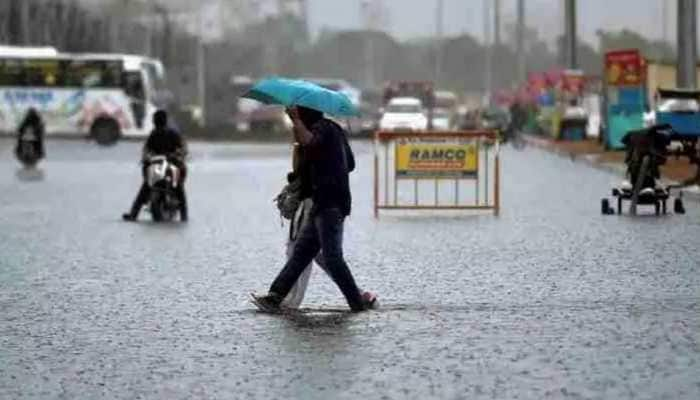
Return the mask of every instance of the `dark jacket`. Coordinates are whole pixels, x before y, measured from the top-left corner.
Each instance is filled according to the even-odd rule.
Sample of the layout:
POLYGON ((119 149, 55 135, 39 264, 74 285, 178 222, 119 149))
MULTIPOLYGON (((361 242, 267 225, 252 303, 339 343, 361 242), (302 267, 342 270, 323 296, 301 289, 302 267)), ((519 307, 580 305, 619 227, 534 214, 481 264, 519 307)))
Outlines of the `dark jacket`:
POLYGON ((20 136, 24 134, 28 128, 33 128, 35 134, 39 140, 43 139, 44 133, 44 125, 42 120, 38 113, 32 110, 30 110, 26 115, 19 127, 18 132, 20 136))
POLYGON ((174 153, 180 153, 183 157, 186 152, 186 145, 180 134, 174 130, 169 128, 156 128, 150 134, 144 146, 144 154, 150 153, 156 155, 170 155, 174 153))
POLYGON ((349 184, 349 172, 355 169, 355 160, 344 130, 336 123, 324 118, 314 124, 309 130, 313 135, 312 142, 303 147, 303 155, 307 170, 302 170, 307 177, 309 183, 310 195, 314 204, 312 213, 328 208, 338 208, 345 217, 351 213, 351 194, 349 184))
POLYGON ((45 154, 44 149, 44 144, 45 128, 41 117, 36 110, 30 109, 18 128, 17 145, 22 140, 27 131, 31 128, 35 136, 36 141, 35 142, 36 149, 40 157, 43 158, 45 154))

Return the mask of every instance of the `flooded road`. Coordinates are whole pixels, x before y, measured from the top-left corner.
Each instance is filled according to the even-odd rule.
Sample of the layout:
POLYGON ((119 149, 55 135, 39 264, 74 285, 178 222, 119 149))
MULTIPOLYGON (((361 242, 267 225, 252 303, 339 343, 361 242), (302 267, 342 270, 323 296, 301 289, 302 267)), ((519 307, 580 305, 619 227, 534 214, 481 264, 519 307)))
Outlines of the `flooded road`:
POLYGON ((503 150, 502 215, 384 215, 377 222, 372 215, 371 145, 355 142, 359 169, 351 177, 355 211, 346 225, 346 257, 361 287, 378 292, 383 309, 358 315, 325 310, 346 308, 339 292, 326 276, 316 270, 304 305, 317 310, 289 317, 259 314, 247 301, 249 291, 264 291, 283 264, 285 231, 271 200, 281 187, 290 162, 287 145, 193 143, 189 181, 190 223, 155 225, 144 215, 137 225, 120 221, 140 185, 137 142, 104 149, 78 141, 48 141, 48 157, 36 173, 20 172, 8 140, 0 140, 0 398, 227 399, 231 398, 380 399, 473 398, 700 399, 700 214, 697 203, 687 202, 688 215, 636 218, 600 215, 600 198, 607 195, 618 177, 538 150, 503 150))

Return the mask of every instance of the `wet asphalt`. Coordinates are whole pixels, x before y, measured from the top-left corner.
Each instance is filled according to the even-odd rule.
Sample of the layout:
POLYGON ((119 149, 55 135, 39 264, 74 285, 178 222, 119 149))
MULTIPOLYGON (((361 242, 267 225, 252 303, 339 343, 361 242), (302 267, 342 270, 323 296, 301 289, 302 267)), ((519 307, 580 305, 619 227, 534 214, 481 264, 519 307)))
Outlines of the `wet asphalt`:
POLYGON ((192 157, 189 181, 190 223, 157 225, 147 220, 134 224, 119 221, 139 187, 138 143, 122 143, 109 149, 78 141, 48 141, 48 157, 35 172, 22 171, 12 156, 10 140, 0 140, 0 399, 294 399, 512 399, 700 399, 700 205, 688 202, 686 216, 600 216, 600 201, 618 177, 535 149, 503 151, 503 215, 384 215, 378 222, 372 217, 371 145, 355 142, 359 169, 352 176, 355 210, 346 227, 346 257, 361 286, 379 293, 382 310, 350 315, 338 291, 323 273, 314 272, 305 304, 312 310, 287 317, 260 314, 247 301, 249 291, 264 291, 283 263, 285 231, 271 201, 281 186, 289 164, 288 145, 194 143, 191 147, 192 157))

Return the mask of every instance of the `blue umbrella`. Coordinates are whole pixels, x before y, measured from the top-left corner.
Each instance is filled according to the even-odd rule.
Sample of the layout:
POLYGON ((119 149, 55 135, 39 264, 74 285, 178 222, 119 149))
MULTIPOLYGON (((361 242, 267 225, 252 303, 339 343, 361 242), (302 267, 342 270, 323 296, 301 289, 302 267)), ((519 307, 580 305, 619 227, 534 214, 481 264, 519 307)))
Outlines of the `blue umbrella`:
POLYGON ((287 106, 302 106, 320 111, 327 114, 340 117, 357 116, 359 112, 346 95, 339 92, 333 91, 307 81, 287 79, 276 77, 270 77, 257 82, 243 97, 253 99, 263 103, 287 106))

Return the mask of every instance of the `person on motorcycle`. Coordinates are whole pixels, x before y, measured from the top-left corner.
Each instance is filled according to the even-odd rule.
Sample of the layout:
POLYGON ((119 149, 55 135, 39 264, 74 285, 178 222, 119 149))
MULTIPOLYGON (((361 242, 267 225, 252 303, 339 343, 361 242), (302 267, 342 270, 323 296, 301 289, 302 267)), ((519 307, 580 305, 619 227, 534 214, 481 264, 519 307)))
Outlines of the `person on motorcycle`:
POLYGON ((19 149, 22 140, 33 140, 36 152, 41 160, 45 154, 44 147, 44 136, 45 130, 43 121, 38 111, 34 108, 29 108, 23 120, 18 129, 17 144, 17 149, 19 149), (27 136, 31 134, 33 134, 32 139, 27 136))
POLYGON ((667 147, 670 143, 668 131, 671 127, 667 125, 656 125, 651 127, 639 130, 631 131, 624 136, 621 141, 626 147, 626 154, 624 162, 627 166, 627 174, 629 177, 629 184, 633 186, 637 184, 638 179, 641 172, 643 161, 646 156, 649 159, 646 174, 642 178, 640 190, 647 188, 654 189, 656 186, 656 182, 660 177, 660 166, 666 163, 667 155, 667 147))
POLYGON ((122 214, 123 219, 127 221, 135 221, 143 205, 148 201, 150 194, 150 189, 147 182, 146 176, 149 158, 158 155, 167 156, 170 161, 177 166, 180 171, 179 180, 176 193, 180 201, 180 220, 184 222, 188 220, 188 210, 184 184, 187 172, 186 168, 185 159, 187 152, 186 143, 180 134, 176 131, 168 127, 168 123, 167 112, 160 110, 154 113, 153 119, 154 127, 144 146, 142 157, 142 170, 143 182, 129 213, 122 214))

